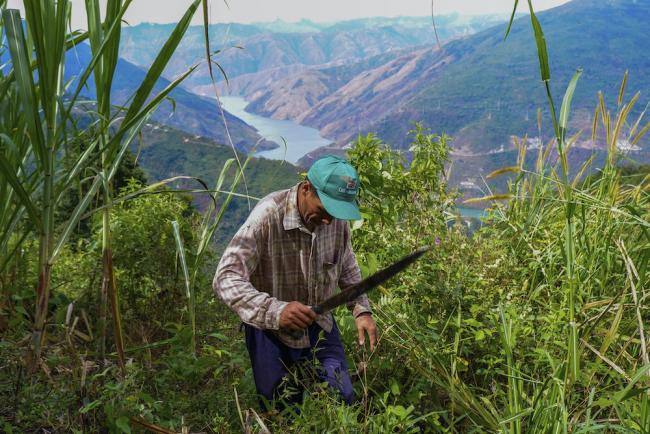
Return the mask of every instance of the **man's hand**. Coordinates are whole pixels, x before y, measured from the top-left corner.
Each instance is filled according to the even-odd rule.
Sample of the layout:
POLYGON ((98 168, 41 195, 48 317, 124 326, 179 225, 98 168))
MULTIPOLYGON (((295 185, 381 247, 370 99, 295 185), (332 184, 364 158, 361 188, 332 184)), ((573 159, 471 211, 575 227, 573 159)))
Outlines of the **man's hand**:
POLYGON ((282 311, 280 315, 280 319, 279 324, 281 329, 301 330, 306 328, 313 323, 316 317, 316 313, 309 307, 297 301, 293 301, 288 303, 282 311))
POLYGON ((359 345, 363 346, 365 342, 365 334, 367 333, 370 340, 370 350, 374 351, 377 340, 377 330, 375 322, 371 315, 368 313, 364 313, 355 318, 356 328, 357 326, 358 334, 359 345))

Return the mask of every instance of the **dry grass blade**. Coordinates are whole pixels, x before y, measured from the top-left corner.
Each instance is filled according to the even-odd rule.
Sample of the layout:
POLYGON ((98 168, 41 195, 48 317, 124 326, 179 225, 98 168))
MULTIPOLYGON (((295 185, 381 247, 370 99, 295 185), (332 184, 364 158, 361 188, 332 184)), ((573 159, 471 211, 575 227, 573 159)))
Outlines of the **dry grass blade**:
POLYGON ((431 13, 432 25, 434 32, 437 44, 439 49, 443 48, 442 47, 438 34, 437 29, 435 22, 434 5, 434 0, 432 0, 431 3, 431 13))
POLYGON ((479 203, 489 201, 494 201, 509 200, 513 198, 513 194, 496 194, 477 198, 473 198, 469 199, 463 201, 464 204, 468 204, 479 203))
POLYGON ((623 377, 630 382, 631 379, 624 370, 608 358, 602 354, 595 348, 582 338, 581 343, 587 347, 591 351, 608 365, 623 377))
POLYGON ((644 328, 644 322, 638 297, 636 287, 635 280, 639 281, 639 276, 635 267, 626 249, 623 240, 617 241, 617 245, 623 257, 627 272, 627 276, 630 286, 635 307, 638 324, 638 328, 640 343, 642 360, 645 365, 650 364, 650 360, 648 354, 646 344, 646 338, 644 328))
POLYGON ((132 417, 130 420, 132 425, 138 426, 156 434, 176 434, 176 431, 173 431, 148 422, 140 418, 136 417, 132 417))

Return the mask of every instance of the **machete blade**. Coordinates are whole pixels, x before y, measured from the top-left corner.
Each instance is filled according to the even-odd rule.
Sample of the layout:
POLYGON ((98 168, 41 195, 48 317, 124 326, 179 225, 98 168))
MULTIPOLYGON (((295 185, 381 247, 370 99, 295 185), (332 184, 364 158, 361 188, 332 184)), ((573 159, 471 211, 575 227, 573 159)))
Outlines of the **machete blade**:
POLYGON ((383 283, 405 269, 430 249, 430 246, 425 246, 406 256, 394 263, 359 282, 343 290, 311 309, 318 314, 322 314, 350 301, 383 283))

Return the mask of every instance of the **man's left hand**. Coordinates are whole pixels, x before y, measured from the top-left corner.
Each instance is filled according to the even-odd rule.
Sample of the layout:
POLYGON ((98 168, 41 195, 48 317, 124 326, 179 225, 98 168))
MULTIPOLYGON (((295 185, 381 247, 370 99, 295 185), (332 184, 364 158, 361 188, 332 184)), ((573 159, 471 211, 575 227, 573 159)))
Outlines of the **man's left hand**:
POLYGON ((359 345, 363 346, 365 342, 365 337, 366 332, 370 340, 370 350, 374 351, 377 340, 377 331, 376 324, 372 316, 368 313, 364 313, 355 318, 355 321, 358 332, 358 339, 359 345))

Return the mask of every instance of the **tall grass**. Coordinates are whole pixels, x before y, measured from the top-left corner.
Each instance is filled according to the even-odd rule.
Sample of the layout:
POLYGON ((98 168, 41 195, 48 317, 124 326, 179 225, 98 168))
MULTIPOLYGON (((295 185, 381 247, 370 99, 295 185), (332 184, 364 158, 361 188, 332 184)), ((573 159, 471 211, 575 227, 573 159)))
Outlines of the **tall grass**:
MULTIPOLYGON (((499 273, 512 288, 483 288, 477 282, 457 275, 464 273, 460 263, 439 263, 404 279, 403 287, 393 288, 397 295, 383 294, 374 313, 385 332, 382 339, 401 355, 393 355, 420 381, 428 382, 441 398, 436 404, 443 408, 446 427, 453 431, 562 433, 603 431, 648 432, 650 378, 648 359, 648 260, 650 256, 650 176, 627 179, 620 165, 627 157, 619 149, 619 142, 639 143, 648 125, 643 112, 637 117, 630 117, 638 97, 624 98, 625 77, 614 113, 610 112, 599 94, 597 120, 591 133, 594 147, 608 151, 605 166, 596 170, 593 157, 572 169, 570 152, 581 137, 563 134, 564 151, 559 152, 557 137, 540 149, 532 167, 528 167, 526 140, 521 140, 517 165, 494 172, 491 177, 512 174, 507 193, 491 197, 507 204, 496 203, 491 213, 491 224, 476 234, 475 248, 507 244, 504 261, 517 266, 499 273), (494 335, 486 355, 463 352, 463 348, 480 348, 473 340, 474 331, 460 318, 462 309, 486 312, 479 322, 472 316, 463 312, 480 330, 481 336, 494 335), (479 358, 463 375, 458 368, 460 357, 479 358), (481 288, 477 300, 472 298, 476 287, 459 288, 449 295, 458 281, 481 288), (436 281, 437 270, 451 268, 446 281, 436 281), (456 308, 447 299, 435 299, 441 290, 445 297, 460 297, 456 308), (445 318, 435 317, 426 316, 443 311, 445 318), (489 305, 495 298, 503 307, 489 305)), ((570 98, 578 75, 572 81, 562 106, 562 128, 567 129, 570 98)), ((470 263, 479 277, 496 272, 481 262, 470 263)), ((454 251, 469 242, 447 233, 454 251)))
MULTIPOLYGON (((503 300, 510 308, 500 308, 494 323, 500 337, 503 370, 502 381, 491 384, 492 392, 454 373, 459 336, 464 331, 456 312, 449 313, 442 334, 449 324, 456 324, 455 344, 442 342, 438 335, 419 330, 423 319, 416 313, 384 296, 375 315, 387 327, 386 340, 405 353, 409 368, 446 393, 447 427, 463 430, 556 433, 579 432, 650 432, 649 418, 650 370, 648 355, 647 309, 641 300, 646 300, 650 277, 647 271, 650 254, 650 181, 648 177, 631 183, 622 175, 620 164, 627 157, 618 150, 620 142, 639 143, 650 128, 643 110, 639 116, 632 118, 639 95, 625 99, 627 72, 622 80, 614 113, 607 109, 603 95, 599 95, 591 133, 592 146, 608 151, 605 166, 599 169, 593 167, 593 157, 576 167, 571 167, 570 152, 582 136, 568 134, 572 98, 582 72, 578 70, 568 84, 558 115, 551 91, 547 49, 541 27, 529 1, 529 9, 539 56, 541 78, 547 94, 554 139, 540 148, 533 168, 526 166, 526 138, 519 143, 520 154, 516 165, 496 171, 487 178, 513 173, 507 193, 489 196, 478 200, 508 201, 505 207, 495 202, 489 236, 509 242, 510 256, 523 265, 520 277, 524 293, 515 301, 503 300), (518 329, 534 330, 532 339, 519 336, 518 329), (517 310, 532 311, 531 315, 521 314, 517 310)), ((537 119, 540 130, 542 124, 540 111, 537 119)))
MULTIPOLYGON (((110 297, 117 351, 121 365, 124 360, 118 296, 113 273, 109 214, 112 197, 111 182, 129 145, 151 113, 192 70, 181 75, 155 96, 151 92, 184 34, 201 0, 193 2, 162 48, 128 106, 121 111, 112 106, 111 87, 118 56, 121 20, 131 1, 108 2, 102 23, 98 0, 87 0, 88 32, 68 32, 71 3, 67 0, 48 2, 24 0, 27 35, 23 28, 20 13, 16 10, 5 9, 5 2, 1 2, 4 30, 11 58, 10 69, 2 75, 0 86, 3 107, 9 109, 4 113, 2 130, 13 134, 1 136, 5 144, 0 161, 4 170, 0 188, 7 196, 2 213, 2 263, 4 268, 31 230, 38 234, 39 254, 39 278, 33 337, 34 360, 31 365, 36 366, 44 342, 52 267, 58 255, 96 195, 101 192, 104 204, 102 310, 110 297), (60 163, 60 151, 65 151, 70 140, 68 129, 77 99, 92 73, 94 78, 97 101, 94 139, 77 159, 71 169, 60 163), (66 52, 87 39, 90 43, 93 58, 78 79, 76 89, 69 99, 63 77, 66 52), (82 171, 93 166, 100 167, 95 176, 85 182, 85 191, 71 215, 61 227, 54 227, 54 216, 61 204, 62 194, 74 185, 82 171), (101 162, 91 161, 95 150, 100 150, 101 162)), ((100 330, 104 329, 105 314, 100 314, 100 330)))
MULTIPOLYGON (((531 283, 531 300, 547 297, 547 302, 566 312, 566 356, 547 365, 548 377, 527 384, 535 398, 528 408, 530 415, 524 418, 527 428, 535 432, 564 432, 608 427, 602 420, 639 428, 647 426, 647 390, 649 386, 647 336, 644 325, 648 319, 640 303, 639 291, 648 286, 647 266, 650 248, 649 225, 650 209, 647 179, 638 184, 627 184, 618 166, 623 158, 617 145, 623 140, 638 143, 647 129, 637 127, 643 124, 643 114, 630 121, 629 115, 639 95, 626 102, 623 97, 627 74, 622 83, 616 113, 613 117, 600 94, 596 122, 591 135, 595 145, 608 151, 605 167, 595 172, 590 159, 581 165, 573 179, 558 174, 569 174, 568 154, 572 140, 566 141, 564 134, 554 143, 565 143, 563 151, 558 150, 556 162, 550 162, 548 149, 541 150, 535 170, 531 171, 522 166, 514 183, 510 183, 510 199, 505 214, 497 214, 503 224, 502 237, 521 239, 512 252, 534 262, 539 274, 531 283), (559 286, 567 289, 562 298, 548 289, 559 286), (632 388, 643 397, 636 399, 622 391, 632 388), (562 226, 564 236, 559 240, 551 236, 562 226), (610 369, 603 375, 602 365, 610 369), (620 394, 608 393, 611 387, 620 394), (606 143, 599 143, 601 136, 606 143)), ((508 354, 514 343, 504 339, 504 351, 508 354)), ((559 124, 566 128, 566 116, 559 124)), ((510 395, 514 391, 509 383, 510 395)))
MULTIPOLYGON (((606 108, 602 93, 594 117, 591 139, 594 146, 598 146, 598 138, 604 135, 607 160, 598 177, 583 181, 583 175, 591 169, 592 158, 585 162, 571 179, 568 155, 571 145, 578 140, 578 135, 568 140, 567 133, 571 102, 581 71, 577 71, 567 88, 558 119, 549 83, 551 79, 546 45, 543 33, 529 0, 529 9, 538 51, 541 77, 546 89, 559 160, 550 167, 545 167, 552 144, 540 149, 535 169, 532 173, 520 165, 517 169, 519 175, 510 187, 511 200, 504 218, 509 232, 518 227, 516 235, 526 241, 519 245, 528 251, 518 253, 537 260, 543 279, 538 284, 552 286, 552 281, 566 289, 565 298, 561 301, 562 309, 567 312, 567 341, 565 358, 549 365, 549 375, 540 387, 532 384, 536 397, 529 409, 531 415, 527 422, 530 430, 536 432, 567 432, 578 428, 588 431, 607 426, 594 422, 594 395, 606 393, 602 388, 605 379, 595 373, 603 361, 613 369, 609 375, 617 378, 614 384, 627 384, 626 389, 641 380, 648 364, 646 337, 636 287, 649 284, 646 273, 650 243, 648 235, 648 195, 640 192, 647 187, 647 181, 635 186, 623 185, 618 167, 621 155, 617 147, 626 132, 629 143, 638 143, 650 126, 650 122, 641 128, 645 111, 631 122, 628 118, 638 99, 638 93, 625 103, 626 73, 620 86, 615 117, 606 108), (629 354, 631 339, 621 328, 632 324, 632 317, 638 325, 638 346, 635 357, 629 354), (561 223, 564 227, 562 241, 548 239, 548 228, 561 223), (544 256, 562 260, 564 265, 559 274, 544 256), (623 304, 628 291, 632 291, 633 307, 623 304), (630 256, 625 248, 626 242, 635 246, 636 255, 630 256), (581 360, 589 360, 595 355, 596 359, 585 368, 581 368, 581 360), (624 287, 610 290, 609 283, 623 283, 624 287), (599 120, 605 133, 598 136, 599 120), (613 317, 608 328, 605 320, 613 313, 613 317), (584 390, 591 391, 588 397, 581 396, 584 390), (608 356, 616 347, 620 353, 608 356), (642 274, 636 271, 637 265, 643 269, 642 274), (583 397, 582 407, 575 406, 583 397)), ((612 410, 619 416, 619 422, 633 423, 645 433, 648 409, 647 393, 643 392, 638 414, 623 407, 602 405, 598 411, 602 413, 612 410)), ((511 353, 513 342, 504 338, 503 344, 506 354, 511 353)), ((509 397, 517 392, 509 377, 509 397)), ((525 156, 525 144, 519 150, 525 156)), ((645 388, 650 384, 646 376, 645 388)))
MULTIPOLYGON (((233 158, 226 161, 217 179, 212 192, 217 193, 224 193, 224 198, 220 206, 215 195, 213 195, 211 205, 204 214, 199 230, 200 234, 196 251, 192 255, 192 261, 189 265, 185 253, 185 246, 176 220, 172 224, 179 260, 183 273, 188 305, 188 313, 192 333, 191 346, 192 353, 196 352, 196 339, 197 331, 195 319, 195 293, 197 279, 203 269, 203 258, 209 250, 213 236, 220 224, 226 210, 235 196, 242 196, 235 193, 235 192, 243 176, 243 172, 251 158, 249 154, 241 169, 237 170, 228 191, 221 190, 227 177, 231 172, 231 165, 237 161, 233 158)), ((247 200, 252 198, 248 195, 243 195, 247 200)))

